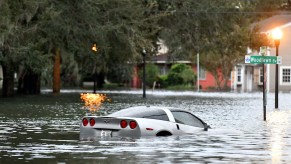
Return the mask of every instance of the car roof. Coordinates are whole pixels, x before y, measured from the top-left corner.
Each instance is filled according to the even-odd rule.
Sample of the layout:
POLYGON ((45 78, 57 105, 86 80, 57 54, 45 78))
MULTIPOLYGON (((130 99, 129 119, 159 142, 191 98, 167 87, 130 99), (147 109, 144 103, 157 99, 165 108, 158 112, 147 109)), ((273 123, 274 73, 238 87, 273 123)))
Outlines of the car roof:
POLYGON ((116 112, 109 115, 107 116, 112 117, 143 117, 151 115, 159 115, 166 114, 165 110, 163 109, 167 107, 148 106, 133 106, 135 107, 124 108, 126 109, 121 109, 121 110, 116 112))
POLYGON ((171 116, 168 115, 166 111, 175 112, 184 112, 189 113, 195 117, 203 123, 205 123, 205 122, 190 112, 179 108, 167 107, 149 106, 136 106, 132 107, 126 108, 113 113, 108 115, 108 117, 132 117, 141 118, 145 118, 149 116, 167 115, 168 119, 171 121, 175 120, 175 119, 172 114, 170 114, 171 116), (173 117, 174 118, 169 118, 169 117, 173 117))

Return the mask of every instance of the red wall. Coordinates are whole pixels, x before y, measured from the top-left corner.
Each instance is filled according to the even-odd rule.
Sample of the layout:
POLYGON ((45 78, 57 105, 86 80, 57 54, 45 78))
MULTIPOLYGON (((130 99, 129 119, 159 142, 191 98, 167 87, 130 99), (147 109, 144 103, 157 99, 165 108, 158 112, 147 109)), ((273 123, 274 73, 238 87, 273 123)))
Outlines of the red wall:
POLYGON ((138 75, 139 68, 136 66, 134 68, 132 81, 131 82, 131 86, 134 88, 140 88, 141 87, 141 83, 139 78, 138 75))
MULTIPOLYGON (((206 79, 204 80, 199 80, 199 84, 202 90, 206 90, 210 88, 216 88, 215 78, 214 77, 210 72, 206 71, 206 79)), ((138 79, 138 74, 139 68, 136 66, 134 69, 134 74, 132 79, 131 86, 134 88, 140 88, 141 86, 141 82, 139 78, 138 79)), ((197 72, 197 67, 195 66, 193 66, 193 70, 196 74, 197 72)), ((231 87, 231 80, 228 80, 227 85, 229 87, 231 87)), ((222 78, 222 74, 220 70, 220 69, 217 69, 218 72, 221 76, 222 78)), ((221 83, 221 87, 223 87, 224 83, 222 81, 221 83)))
MULTIPOLYGON (((210 88, 216 88, 216 84, 214 76, 210 73, 211 72, 206 71, 206 79, 201 79, 199 80, 199 84, 202 90, 206 90, 210 88)), ((217 69, 218 73, 219 74, 221 78, 219 79, 222 79, 222 74, 220 69, 217 69)), ((227 86, 230 87, 231 87, 231 80, 228 80, 227 82, 227 86)), ((193 70, 197 75, 197 67, 195 66, 193 66, 193 70)), ((221 87, 223 87, 224 83, 224 81, 221 82, 221 87)))

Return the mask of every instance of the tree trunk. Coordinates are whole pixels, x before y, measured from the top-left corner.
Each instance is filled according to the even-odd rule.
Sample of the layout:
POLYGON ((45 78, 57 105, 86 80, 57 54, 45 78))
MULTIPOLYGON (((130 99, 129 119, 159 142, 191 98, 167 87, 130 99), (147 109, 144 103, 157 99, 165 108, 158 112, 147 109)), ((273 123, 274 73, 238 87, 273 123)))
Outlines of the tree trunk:
POLYGON ((224 90, 228 90, 229 88, 228 84, 229 78, 231 76, 229 76, 231 73, 231 68, 227 69, 224 69, 223 74, 223 82, 224 80, 223 88, 224 90))
POLYGON ((105 73, 102 71, 98 73, 97 76, 97 87, 98 89, 103 88, 105 77, 105 73))
POLYGON ((229 76, 224 76, 224 79, 223 90, 228 90, 229 89, 228 84, 229 76))
POLYGON ((22 74, 19 79, 18 86, 18 93, 27 94, 39 94, 40 92, 40 75, 34 73, 30 71, 26 72, 27 73, 22 74))
POLYGON ((60 71, 61 59, 60 50, 58 47, 55 51, 54 60, 53 75, 53 93, 59 93, 60 91, 61 80, 60 75, 60 71))
POLYGON ((215 81, 216 85, 216 89, 219 90, 220 90, 220 84, 221 86, 220 77, 219 75, 216 70, 215 74, 213 74, 215 81))
POLYGON ((5 97, 10 97, 14 95, 14 70, 12 66, 11 67, 11 63, 6 63, 2 65, 3 75, 3 79, 2 96, 5 97))

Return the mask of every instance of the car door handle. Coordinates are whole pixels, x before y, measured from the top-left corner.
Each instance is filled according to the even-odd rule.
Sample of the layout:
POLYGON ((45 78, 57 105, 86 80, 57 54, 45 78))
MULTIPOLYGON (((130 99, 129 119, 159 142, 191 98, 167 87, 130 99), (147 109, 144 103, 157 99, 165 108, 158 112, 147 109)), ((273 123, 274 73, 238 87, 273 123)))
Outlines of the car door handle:
POLYGON ((176 124, 178 130, 180 130, 180 128, 178 124, 176 124))

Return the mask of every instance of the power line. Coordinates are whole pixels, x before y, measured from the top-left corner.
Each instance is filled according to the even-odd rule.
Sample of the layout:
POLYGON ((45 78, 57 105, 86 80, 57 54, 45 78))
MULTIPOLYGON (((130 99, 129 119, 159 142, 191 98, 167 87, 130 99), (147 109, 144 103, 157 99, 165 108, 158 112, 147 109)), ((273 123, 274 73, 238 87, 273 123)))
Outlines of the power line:
POLYGON ((207 11, 188 11, 178 10, 174 10, 172 11, 158 11, 160 12, 177 13, 183 13, 200 14, 274 14, 287 15, 291 15, 291 11, 209 11, 211 12, 207 11))

